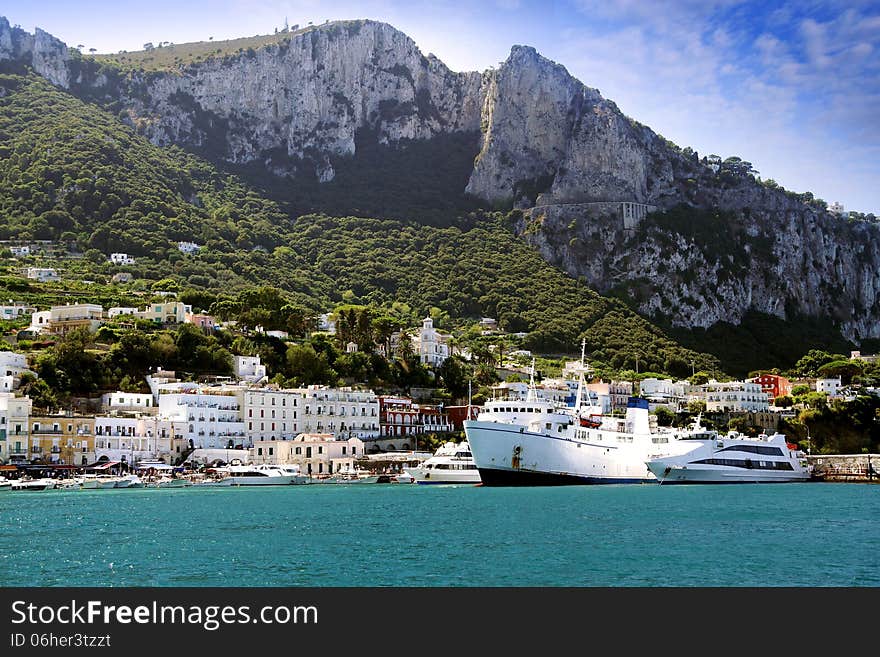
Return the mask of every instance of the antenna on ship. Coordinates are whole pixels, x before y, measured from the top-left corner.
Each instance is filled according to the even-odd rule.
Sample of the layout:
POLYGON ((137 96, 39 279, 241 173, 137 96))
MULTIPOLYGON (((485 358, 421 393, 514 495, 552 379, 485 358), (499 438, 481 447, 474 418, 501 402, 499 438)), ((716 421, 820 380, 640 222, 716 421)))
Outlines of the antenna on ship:
POLYGON ((581 354, 580 365, 578 369, 579 373, 579 379, 577 393, 575 403, 575 411, 579 412, 582 405, 584 392, 586 385, 584 374, 587 369, 585 365, 585 346, 586 340, 582 337, 582 350, 581 354))
POLYGON ((535 366, 535 358, 533 357, 530 370, 530 377, 526 401, 528 402, 535 401, 537 396, 536 393, 534 378, 535 366))

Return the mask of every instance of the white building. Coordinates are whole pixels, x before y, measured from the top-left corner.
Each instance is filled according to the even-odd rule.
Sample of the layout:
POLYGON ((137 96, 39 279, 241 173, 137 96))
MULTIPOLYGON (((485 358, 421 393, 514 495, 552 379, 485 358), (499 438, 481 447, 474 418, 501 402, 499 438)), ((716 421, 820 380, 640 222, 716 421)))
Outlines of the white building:
POLYGON ((243 400, 242 417, 245 424, 248 444, 255 444, 259 441, 290 440, 301 431, 300 423, 304 397, 303 391, 294 389, 249 388, 242 391, 243 400))
POLYGON ((266 378, 266 366, 261 364, 259 356, 240 356, 236 355, 234 358, 234 369, 235 375, 238 379, 256 383, 266 378))
POLYGON ((331 319, 331 313, 325 313, 318 316, 317 327, 319 331, 326 332, 335 335, 336 331, 336 321, 331 319))
POLYGON ((0 393, 0 461, 7 462, 26 462, 29 457, 29 420, 31 413, 32 403, 29 397, 17 397, 10 393, 0 393))
POLYGON ((177 247, 180 252, 186 254, 190 254, 195 253, 199 251, 201 247, 197 244, 193 242, 187 241, 181 241, 177 243, 177 247))
POLYGON ((29 245, 24 245, 20 246, 9 246, 10 250, 13 257, 25 257, 31 255, 31 249, 29 245))
POLYGON ((841 378, 836 378, 816 379, 816 391, 820 393, 824 393, 831 397, 835 397, 840 396, 840 390, 842 386, 841 378))
POLYGON ((110 262, 115 265, 135 265, 135 259, 127 254, 125 253, 110 253, 110 262))
POLYGON ((652 411, 659 406, 663 406, 673 411, 677 411, 681 407, 686 404, 689 385, 686 381, 674 382, 670 379, 659 379, 650 377, 642 380, 639 385, 640 395, 649 400, 649 407, 652 411))
POLYGON ((246 440, 245 426, 241 414, 241 399, 242 389, 238 387, 202 387, 186 389, 180 388, 176 391, 160 386, 158 405, 160 418, 170 420, 181 427, 182 436, 192 448, 222 448, 244 444, 246 440))
POLYGON ((30 315, 37 310, 36 308, 14 302, 10 298, 9 305, 0 305, 0 319, 5 320, 14 320, 26 315, 30 315))
POLYGON ((192 306, 181 302, 163 302, 149 305, 142 311, 137 312, 135 316, 142 319, 146 319, 158 324, 181 324, 185 322, 187 315, 192 314, 192 306))
POLYGON ((121 411, 132 411, 149 412, 157 409, 154 400, 153 395, 148 393, 133 393, 119 391, 102 395, 101 400, 102 408, 106 411, 118 410, 121 411))
POLYGON ((26 276, 28 279, 35 280, 39 282, 55 282, 59 280, 58 272, 53 268, 46 268, 28 267, 26 276))
POLYGON ((827 211, 833 214, 840 216, 846 216, 845 208, 842 204, 835 200, 833 203, 827 206, 827 211))
POLYGON ((108 309, 107 314, 108 318, 113 318, 126 315, 133 316, 138 313, 138 309, 134 307, 112 307, 108 309))
POLYGON ((711 380, 708 383, 691 387, 687 398, 706 402, 706 412, 736 412, 747 411, 756 412, 769 411, 769 399, 759 383, 738 381, 722 382, 711 380))
POLYGON ((22 373, 28 371, 26 355, 24 354, 8 351, 0 351, 0 376, 20 377, 22 373))
POLYGON ((373 391, 359 391, 346 387, 333 389, 322 386, 310 386, 299 391, 303 394, 300 428, 302 433, 330 433, 340 437, 355 437, 363 439, 379 437, 379 400, 373 391))
POLYGON ((251 451, 251 460, 256 464, 295 464, 300 466, 302 472, 314 476, 326 475, 353 467, 355 460, 365 454, 363 441, 357 438, 351 438, 344 440, 335 440, 331 434, 310 434, 302 433, 289 441, 257 441, 251 451))
POLYGON ((169 463, 175 463, 188 448, 188 443, 185 437, 187 422, 151 415, 125 414, 101 415, 95 418, 95 460, 105 457, 110 460, 134 463, 145 460, 159 460, 169 463))
POLYGON ((433 327, 433 321, 431 317, 426 317, 423 321, 419 334, 414 338, 414 350, 419 356, 421 363, 435 367, 439 367, 449 356, 448 335, 444 335, 433 327))

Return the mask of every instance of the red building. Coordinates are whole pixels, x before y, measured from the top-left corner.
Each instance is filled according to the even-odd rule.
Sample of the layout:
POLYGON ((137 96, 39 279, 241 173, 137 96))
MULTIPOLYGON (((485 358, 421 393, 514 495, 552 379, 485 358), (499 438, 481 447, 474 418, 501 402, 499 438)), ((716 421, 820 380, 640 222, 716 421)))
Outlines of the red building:
POLYGON ((753 382, 758 383, 762 386, 762 391, 768 394, 771 401, 777 397, 790 395, 792 387, 791 383, 787 378, 773 374, 762 374, 750 380, 753 382))
POLYGON ((387 396, 379 396, 380 438, 391 437, 421 435, 427 433, 444 433, 454 431, 449 415, 442 406, 422 404, 415 404, 409 397, 387 396))

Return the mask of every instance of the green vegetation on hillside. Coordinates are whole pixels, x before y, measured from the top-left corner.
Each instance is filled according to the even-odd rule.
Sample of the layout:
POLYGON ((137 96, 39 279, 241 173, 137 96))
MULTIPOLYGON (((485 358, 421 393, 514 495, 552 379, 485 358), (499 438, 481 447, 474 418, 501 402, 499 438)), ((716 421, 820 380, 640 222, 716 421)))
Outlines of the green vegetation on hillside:
MULTIPOLYGON (((227 40, 210 40, 177 44, 161 41, 144 45, 150 47, 140 51, 124 52, 113 54, 100 54, 91 56, 96 62, 113 64, 122 68, 149 71, 172 71, 210 59, 242 54, 252 55, 255 51, 275 44, 284 45, 292 36, 305 33, 317 28, 312 26, 286 32, 280 31, 274 34, 253 36, 227 40)), ((354 24, 354 21, 346 21, 341 24, 354 24)))

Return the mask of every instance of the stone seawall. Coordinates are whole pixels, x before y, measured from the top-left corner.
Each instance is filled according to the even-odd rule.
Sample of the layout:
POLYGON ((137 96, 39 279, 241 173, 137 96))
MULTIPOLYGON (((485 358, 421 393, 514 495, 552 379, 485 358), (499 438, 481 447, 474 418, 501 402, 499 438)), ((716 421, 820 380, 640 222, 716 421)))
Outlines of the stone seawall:
POLYGON ((814 467, 814 476, 825 481, 852 482, 865 482, 880 483, 880 454, 857 454, 855 455, 811 455, 807 457, 808 462, 814 467))

